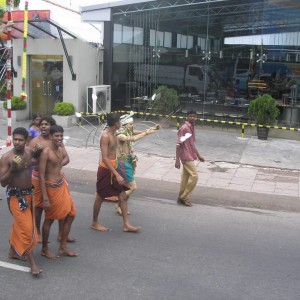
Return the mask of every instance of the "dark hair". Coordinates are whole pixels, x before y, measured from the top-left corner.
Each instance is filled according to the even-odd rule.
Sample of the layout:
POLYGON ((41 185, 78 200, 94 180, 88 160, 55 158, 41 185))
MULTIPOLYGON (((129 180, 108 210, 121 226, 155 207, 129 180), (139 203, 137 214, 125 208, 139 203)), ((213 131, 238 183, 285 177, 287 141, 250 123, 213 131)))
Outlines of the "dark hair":
POLYGON ((13 136, 16 135, 20 135, 24 136, 25 140, 28 138, 28 131, 23 127, 17 127, 19 128, 15 128, 13 132, 13 136))
POLYGON ((32 121, 30 125, 29 124, 29 129, 32 125, 33 126, 35 118, 36 120, 36 118, 40 118, 43 116, 39 113, 33 113, 32 116, 32 121))
POLYGON ((35 120, 36 118, 40 118, 43 116, 39 113, 33 113, 32 116, 32 120, 35 120))
POLYGON ((192 109, 187 112, 187 116, 192 115, 196 115, 197 114, 195 110, 192 109))
POLYGON ((44 121, 45 121, 51 125, 51 126, 56 125, 56 121, 50 116, 42 116, 39 124, 40 127, 41 122, 44 121))
POLYGON ((107 115, 107 125, 110 127, 112 127, 116 122, 120 120, 120 116, 122 116, 118 113, 111 113, 107 115))
POLYGON ((63 127, 59 125, 52 125, 50 129, 50 135, 52 135, 57 132, 63 133, 64 131, 63 127))

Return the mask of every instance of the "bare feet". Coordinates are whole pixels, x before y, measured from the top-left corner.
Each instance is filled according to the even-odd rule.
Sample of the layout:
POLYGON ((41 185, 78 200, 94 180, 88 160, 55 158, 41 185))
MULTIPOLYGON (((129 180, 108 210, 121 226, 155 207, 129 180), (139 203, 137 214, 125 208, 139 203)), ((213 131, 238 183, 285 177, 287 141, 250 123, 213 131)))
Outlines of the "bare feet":
POLYGON ((77 257, 78 255, 78 253, 69 249, 65 247, 64 248, 60 248, 59 250, 59 254, 71 257, 77 257))
POLYGON ((38 276, 42 271, 37 265, 33 257, 32 253, 29 253, 28 256, 28 260, 31 268, 31 272, 32 276, 38 276))
POLYGON ((59 258, 59 257, 60 256, 56 255, 48 250, 44 250, 42 249, 40 253, 41 255, 51 260, 55 260, 59 258))
MULTIPOLYGON (((77 238, 73 237, 68 237, 67 241, 68 243, 72 243, 76 242, 77 238)), ((60 242, 61 240, 60 236, 59 238, 58 236, 57 241, 60 242)))
POLYGON ((141 227, 139 226, 136 227, 129 225, 126 226, 125 225, 123 231, 126 232, 131 232, 135 233, 140 231, 141 229, 141 227))
POLYGON ((35 265, 31 267, 31 272, 32 276, 38 276, 41 272, 42 274, 42 270, 37 267, 39 266, 35 265))
POLYGON ((10 251, 8 255, 8 258, 13 259, 17 259, 22 261, 26 261, 28 259, 24 256, 19 256, 17 253, 10 251))
POLYGON ((90 227, 95 230, 103 232, 106 232, 110 230, 108 227, 105 227, 98 223, 92 223, 90 227))

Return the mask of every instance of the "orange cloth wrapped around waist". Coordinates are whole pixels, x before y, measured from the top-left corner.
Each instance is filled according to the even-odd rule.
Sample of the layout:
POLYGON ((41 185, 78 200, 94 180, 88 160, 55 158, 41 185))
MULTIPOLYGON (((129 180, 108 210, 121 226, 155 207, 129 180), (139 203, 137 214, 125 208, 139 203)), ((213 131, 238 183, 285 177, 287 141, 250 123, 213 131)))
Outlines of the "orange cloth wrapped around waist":
POLYGON ((40 185, 39 176, 39 172, 35 171, 32 171, 32 184, 34 188, 33 191, 33 204, 34 206, 39 208, 43 208, 42 193, 40 185))
MULTIPOLYGON (((117 159, 113 159, 115 160, 110 160, 110 162, 114 169, 117 169, 117 159)), ((100 166, 107 169, 107 168, 106 164, 102 161, 100 162, 100 166)))
POLYGON ((63 177, 60 181, 54 182, 46 181, 46 189, 50 204, 50 208, 45 211, 45 218, 53 220, 54 219, 63 219, 69 215, 74 217, 76 214, 76 209, 72 198, 69 191, 68 185, 65 179, 63 177))
POLYGON ((13 221, 10 238, 10 243, 11 247, 15 250, 18 255, 22 256, 31 253, 38 242, 38 237, 34 221, 32 210, 32 195, 23 195, 29 205, 26 209, 22 211, 19 206, 18 196, 10 196, 9 203, 8 201, 9 208, 13 216, 13 221))

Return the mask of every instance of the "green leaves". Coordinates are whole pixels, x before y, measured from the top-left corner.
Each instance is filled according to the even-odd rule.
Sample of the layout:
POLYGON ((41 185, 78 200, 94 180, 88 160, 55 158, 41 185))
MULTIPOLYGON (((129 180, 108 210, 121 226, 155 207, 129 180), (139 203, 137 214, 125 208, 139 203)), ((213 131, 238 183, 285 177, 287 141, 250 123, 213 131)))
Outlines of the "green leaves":
POLYGON ((169 88, 166 86, 159 86, 155 91, 154 89, 154 93, 159 94, 160 92, 161 96, 159 100, 153 100, 155 101, 153 105, 154 112, 159 114, 166 115, 167 115, 176 110, 176 109, 180 103, 179 100, 176 90, 169 88))
MULTIPOLYGON (((12 96, 11 101, 11 110, 25 110, 27 106, 27 102, 25 101, 20 99, 20 97, 14 96, 12 96)), ((7 108, 7 100, 5 100, 3 104, 3 106, 6 110, 7 108)))
POLYGON ((248 112, 248 116, 254 118, 257 125, 273 125, 276 119, 276 117, 278 117, 280 113, 279 109, 276 106, 276 100, 273 98, 268 94, 265 94, 251 101, 249 105, 248 112))
POLYGON ((69 116, 74 114, 75 110, 75 108, 73 104, 68 102, 60 102, 55 105, 54 109, 53 109, 56 114, 62 116, 69 116))

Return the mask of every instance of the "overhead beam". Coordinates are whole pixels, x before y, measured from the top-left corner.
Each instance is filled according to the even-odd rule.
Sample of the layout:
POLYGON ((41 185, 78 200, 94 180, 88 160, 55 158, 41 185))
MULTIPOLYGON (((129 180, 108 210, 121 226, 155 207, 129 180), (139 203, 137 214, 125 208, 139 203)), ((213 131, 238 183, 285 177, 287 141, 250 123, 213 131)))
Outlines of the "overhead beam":
POLYGON ((67 50, 64 40, 62 36, 62 33, 60 29, 61 28, 57 28, 60 38, 63 48, 68 64, 72 77, 72 80, 75 81, 76 79, 76 75, 73 70, 72 64, 67 50))

